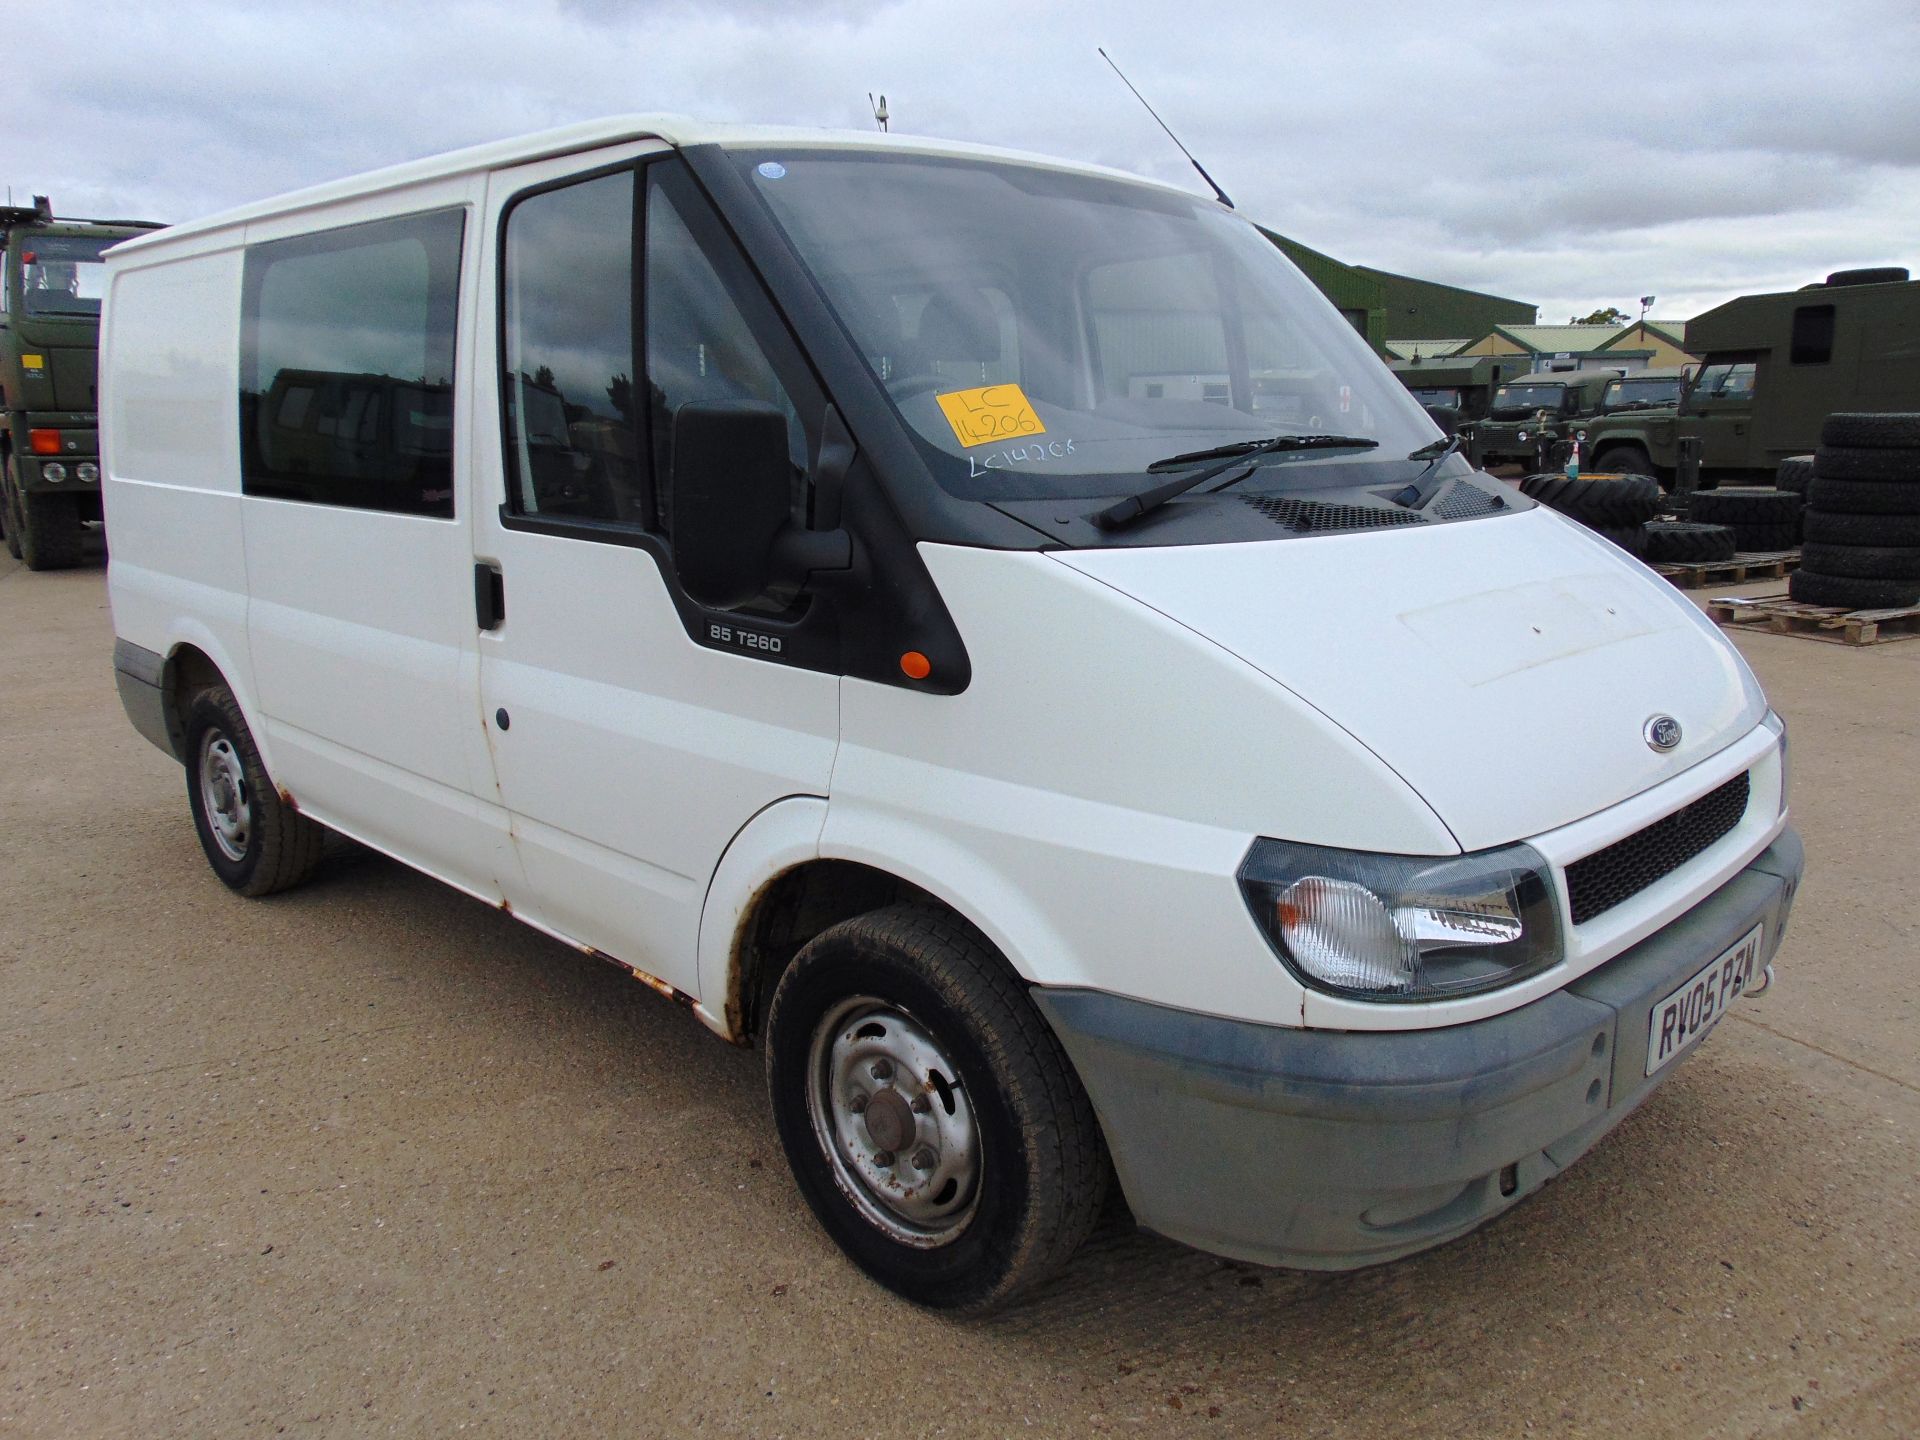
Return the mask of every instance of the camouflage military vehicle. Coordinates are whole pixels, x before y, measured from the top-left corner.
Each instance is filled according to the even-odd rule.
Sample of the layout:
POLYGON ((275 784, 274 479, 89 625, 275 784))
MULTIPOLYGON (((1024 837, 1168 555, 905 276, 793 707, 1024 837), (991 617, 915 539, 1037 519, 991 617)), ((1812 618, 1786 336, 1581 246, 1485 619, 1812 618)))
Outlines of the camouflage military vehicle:
POLYGON ((1495 392, 1502 382, 1522 373, 1529 362, 1525 356, 1477 356, 1391 361, 1390 368, 1414 397, 1439 419, 1451 414, 1456 424, 1471 423, 1486 418, 1495 392))
POLYGON ((81 557, 82 522, 101 519, 97 434, 96 354, 105 269, 101 252, 119 240, 156 227, 145 222, 55 219, 46 197, 36 197, 34 207, 0 207, 0 245, 4 245, 4 269, 0 276, 0 515, 9 552, 35 570, 71 565, 81 557))
POLYGON ((1671 489, 1677 428, 1677 407, 1693 367, 1659 367, 1633 372, 1611 381, 1603 394, 1600 412, 1583 427, 1588 437, 1583 446, 1583 466, 1596 472, 1655 474, 1671 489))
POLYGON ((1472 448, 1479 465, 1519 464, 1529 469, 1536 468, 1542 429, 1553 439, 1564 439, 1598 414, 1610 383, 1623 377, 1618 369, 1538 371, 1518 376, 1495 390, 1487 418, 1473 425, 1472 448))
POLYGON ((1771 482, 1782 460, 1816 450, 1823 419, 1832 412, 1911 410, 1920 391, 1920 286, 1905 269, 1886 267, 1839 272, 1797 291, 1739 297, 1688 322, 1687 344, 1704 358, 1670 420, 1659 410, 1590 423, 1588 448, 1593 468, 1635 469, 1670 481, 1677 465, 1677 440, 1690 436, 1700 441, 1702 482, 1707 487, 1732 478, 1771 482))

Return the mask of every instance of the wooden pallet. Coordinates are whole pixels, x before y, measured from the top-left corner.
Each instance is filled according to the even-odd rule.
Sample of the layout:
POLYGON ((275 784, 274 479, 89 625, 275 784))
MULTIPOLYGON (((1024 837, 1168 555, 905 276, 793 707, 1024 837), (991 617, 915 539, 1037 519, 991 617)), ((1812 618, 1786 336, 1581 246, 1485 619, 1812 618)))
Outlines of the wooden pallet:
POLYGON ((1783 551, 1741 553, 1726 561, 1693 564, 1666 562, 1654 564, 1650 567, 1682 589, 1694 589, 1712 585, 1739 582, 1751 579, 1782 578, 1799 567, 1801 551, 1794 549, 1783 551))
POLYGON ((1819 606, 1780 597, 1720 596, 1707 601, 1704 609, 1717 623, 1767 629, 1775 633, 1793 634, 1834 643, 1861 646, 1920 636, 1920 606, 1863 610, 1819 606))

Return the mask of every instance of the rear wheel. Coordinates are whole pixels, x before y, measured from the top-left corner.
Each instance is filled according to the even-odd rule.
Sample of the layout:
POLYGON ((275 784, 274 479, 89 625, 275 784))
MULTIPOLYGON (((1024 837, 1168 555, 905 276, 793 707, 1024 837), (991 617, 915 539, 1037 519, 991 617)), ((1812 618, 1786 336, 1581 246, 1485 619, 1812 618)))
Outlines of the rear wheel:
POLYGON ((30 570, 39 571, 72 567, 81 561, 83 550, 83 533, 75 495, 38 492, 20 493, 16 488, 16 512, 19 522, 20 558, 30 570))
POLYGON ((186 715, 187 785, 195 826, 209 863, 226 886, 244 895, 258 897, 297 885, 309 877, 320 860, 326 831, 284 801, 268 776, 236 699, 221 685, 198 693, 190 704, 186 715))
POLYGON ((0 465, 0 514, 4 514, 5 542, 8 553, 17 560, 22 557, 20 533, 22 527, 12 458, 8 455, 0 465))
POLYGON ((849 1257, 879 1283, 924 1306, 975 1313, 998 1306, 1067 1263, 1097 1218, 1107 1186, 1107 1161, 1091 1106, 1057 1040, 1025 994, 1023 984, 972 928, 934 906, 912 903, 888 907, 832 926, 803 948, 776 985, 767 1020, 766 1070, 776 1126, 799 1187, 822 1226, 849 1257))

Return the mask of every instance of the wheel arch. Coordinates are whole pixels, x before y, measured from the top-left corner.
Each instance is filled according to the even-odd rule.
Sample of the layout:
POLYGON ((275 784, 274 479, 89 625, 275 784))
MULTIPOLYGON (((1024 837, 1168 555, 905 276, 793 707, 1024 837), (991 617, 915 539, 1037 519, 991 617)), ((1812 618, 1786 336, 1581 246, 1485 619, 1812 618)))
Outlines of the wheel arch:
POLYGON ((865 846, 848 844, 843 833, 831 847, 822 843, 828 802, 817 797, 794 797, 763 809, 737 835, 718 865, 703 908, 699 931, 700 1016, 707 1025, 732 1042, 749 1046, 757 1040, 775 982, 796 953, 813 937, 844 920, 907 899, 934 904, 971 928, 1015 975, 1028 982, 1035 977, 1020 955, 1040 917, 1017 895, 1004 895, 1005 904, 987 903, 985 890, 1004 891, 991 868, 964 856, 945 856, 914 845, 865 846))
POLYGON ((185 716, 195 694, 210 686, 223 685, 233 693, 269 775, 273 769, 269 743, 241 671, 214 633, 195 624, 171 640, 165 653, 161 681, 163 713, 175 756, 185 762, 185 716))

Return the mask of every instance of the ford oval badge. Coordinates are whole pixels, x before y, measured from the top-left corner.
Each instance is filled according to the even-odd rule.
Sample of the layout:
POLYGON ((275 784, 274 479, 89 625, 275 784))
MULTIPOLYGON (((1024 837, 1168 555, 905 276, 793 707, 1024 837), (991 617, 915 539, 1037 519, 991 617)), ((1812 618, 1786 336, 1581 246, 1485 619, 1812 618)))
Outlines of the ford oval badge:
POLYGON ((1643 731, 1644 739, 1651 749, 1663 753, 1673 751, 1679 744, 1682 737, 1682 730, 1678 721, 1669 715, 1657 714, 1647 719, 1643 731))

